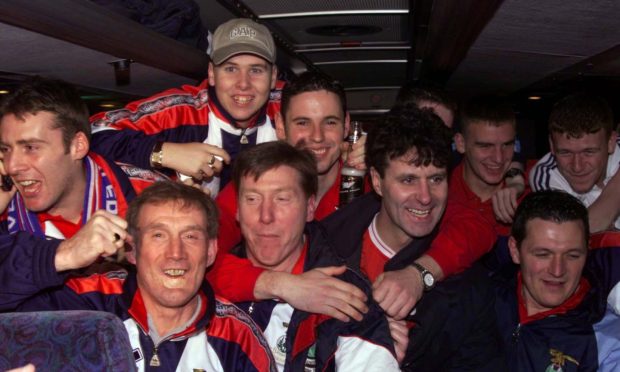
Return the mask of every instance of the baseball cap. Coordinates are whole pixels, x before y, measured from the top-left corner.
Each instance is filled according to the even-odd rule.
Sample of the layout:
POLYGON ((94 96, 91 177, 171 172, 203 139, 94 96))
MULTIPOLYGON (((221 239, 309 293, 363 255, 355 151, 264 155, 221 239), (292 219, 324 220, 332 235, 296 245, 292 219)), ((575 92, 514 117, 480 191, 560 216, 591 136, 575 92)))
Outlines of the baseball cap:
POLYGON ((275 63, 276 50, 274 41, 269 31, 266 27, 246 18, 236 18, 228 21, 220 25, 215 31, 213 37, 211 58, 214 64, 218 65, 225 61, 229 58, 239 54, 252 54, 263 58, 271 63, 275 63))

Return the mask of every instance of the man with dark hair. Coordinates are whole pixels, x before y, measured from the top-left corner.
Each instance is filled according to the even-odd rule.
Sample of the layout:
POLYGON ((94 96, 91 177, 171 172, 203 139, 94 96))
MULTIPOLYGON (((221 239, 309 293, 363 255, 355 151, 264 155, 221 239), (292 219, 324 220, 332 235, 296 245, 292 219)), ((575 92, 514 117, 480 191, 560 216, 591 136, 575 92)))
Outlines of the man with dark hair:
MULTIPOLYGON (((214 296, 209 284, 204 280, 206 268, 213 263, 217 249, 217 208, 211 199, 201 191, 186 185, 170 182, 159 182, 148 188, 131 202, 127 215, 127 228, 131 235, 133 249, 128 256, 135 265, 135 269, 96 273, 87 276, 71 275, 69 270, 83 268, 93 263, 99 256, 112 254, 120 247, 103 240, 91 240, 85 232, 92 228, 95 223, 91 221, 73 238, 59 244, 51 242, 47 247, 19 246, 9 251, 2 267, 4 273, 12 276, 10 283, 3 281, 0 296, 2 310, 36 311, 45 310, 95 310, 112 312, 123 320, 132 346, 138 370, 277 371, 266 341, 255 323, 235 306, 214 296)), ((126 222, 114 215, 119 225, 104 232, 111 236, 127 234, 119 221, 126 222)))
POLYGON ((530 185, 534 191, 552 189, 563 190, 580 199, 589 209, 591 230, 595 232, 612 228, 620 229, 620 195, 617 191, 620 186, 620 176, 618 170, 620 166, 620 153, 617 135, 613 128, 614 124, 613 113, 609 106, 602 98, 584 93, 580 93, 568 96, 556 103, 552 110, 549 120, 549 140, 551 151, 541 159, 530 173, 530 185))
MULTIPOLYGON (((432 112, 404 107, 393 111, 369 134, 366 145, 366 155, 375 194, 367 194, 322 221, 326 228, 332 245, 351 267, 360 269, 377 286, 396 271, 413 270, 420 278, 425 292, 408 319, 413 321, 414 327, 409 332, 404 323, 391 319, 390 324, 402 368, 406 370, 464 369, 481 370, 490 365, 495 365, 497 355, 493 339, 492 305, 475 307, 463 306, 475 299, 492 299, 492 293, 484 290, 484 280, 478 280, 474 271, 450 277, 436 284, 435 268, 420 259, 428 250, 437 233, 440 221, 459 228, 463 241, 472 236, 493 234, 489 225, 479 225, 481 219, 475 212, 457 203, 447 205, 448 193, 448 160, 450 156, 451 135, 449 130, 432 112)), ((471 263, 469 255, 459 256, 456 261, 467 261, 466 268, 471 263)), ((409 313, 413 304, 399 304, 409 313)))
MULTIPOLYGON (((279 272, 298 274, 317 268, 342 265, 327 243, 323 230, 313 220, 316 206, 317 178, 316 160, 310 152, 296 149, 287 143, 278 141, 258 145, 240 154, 234 166, 233 179, 238 190, 239 206, 237 214, 244 240, 233 252, 242 257, 246 257, 256 266, 279 272)), ((398 371, 398 363, 395 358, 387 321, 376 303, 368 303, 369 310, 359 322, 346 322, 293 308, 290 304, 271 300, 239 303, 240 307, 248 312, 264 331, 280 370, 302 371, 306 369, 350 371, 371 370, 398 371)), ((350 271, 344 271, 339 278, 364 290, 370 297, 368 284, 360 275, 350 271)), ((332 306, 349 306, 335 303, 332 306)))
POLYGON ((4 185, 11 190, 1 192, 4 206, 8 205, 0 230, 13 234, 19 231, 27 231, 41 237, 46 236, 61 239, 72 237, 98 209, 103 209, 112 214, 124 215, 129 201, 145 186, 163 177, 152 172, 123 165, 119 166, 90 151, 90 131, 87 108, 74 88, 68 84, 60 81, 40 78, 34 78, 22 84, 15 92, 4 98, 0 107, 0 152, 2 160, 2 173, 8 175, 15 186, 4 185))
POLYGON ((524 195, 523 168, 513 168, 516 128, 516 118, 511 106, 505 101, 497 97, 483 96, 474 99, 467 103, 461 112, 461 131, 454 136, 457 151, 463 155, 463 161, 453 170, 450 182, 450 198, 480 211, 489 222, 493 224, 498 235, 505 236, 509 235, 510 226, 519 198, 524 195), (518 177, 521 187, 508 187, 508 180, 515 186, 514 177, 518 177))
MULTIPOLYGON (((510 371, 538 371, 561 370, 565 371, 596 370, 604 355, 599 353, 593 325, 603 317, 608 294, 620 278, 617 268, 620 257, 619 247, 594 249, 588 257, 589 227, 587 209, 579 200, 565 192, 548 190, 530 194, 522 201, 517 210, 508 244, 510 255, 514 263, 494 272, 491 279, 497 293, 495 303, 497 321, 503 339, 502 346, 510 371)), ((614 240, 612 236, 605 239, 607 244, 614 240)))

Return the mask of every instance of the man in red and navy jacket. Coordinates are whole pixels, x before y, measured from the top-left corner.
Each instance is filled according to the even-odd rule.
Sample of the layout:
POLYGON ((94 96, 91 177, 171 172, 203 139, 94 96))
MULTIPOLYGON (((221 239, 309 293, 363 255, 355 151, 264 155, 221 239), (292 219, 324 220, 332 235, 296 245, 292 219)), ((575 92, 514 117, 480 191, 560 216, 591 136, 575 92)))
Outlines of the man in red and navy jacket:
POLYGON ((96 310, 114 313, 124 322, 139 371, 157 370, 254 371, 277 371, 269 347, 260 330, 248 316, 233 304, 215 297, 204 277, 207 266, 213 263, 216 253, 217 209, 212 200, 201 191, 186 185, 169 182, 159 182, 148 188, 130 204, 126 221, 117 216, 108 216, 100 210, 75 237, 60 243, 34 241, 34 237, 17 235, 12 245, 4 239, 0 240, 2 287, 0 291, 0 309, 24 311, 55 310, 96 310), (71 270, 89 266, 101 255, 110 255, 123 247, 125 240, 134 247, 128 256, 136 269, 99 272, 89 275, 71 274, 71 270))
MULTIPOLYGON (((440 224, 448 220, 461 229, 460 234, 464 245, 470 236, 492 230, 491 226, 481 225, 477 213, 462 205, 448 202, 448 163, 450 155, 451 134, 437 116, 427 110, 405 107, 390 112, 382 123, 369 133, 366 145, 366 155, 375 193, 364 195, 322 221, 331 245, 350 267, 358 269, 372 281, 374 287, 393 272, 405 269, 413 270, 424 287, 424 294, 414 307, 401 305, 400 311, 405 310, 408 322, 391 317, 390 324, 402 370, 458 370, 489 371, 502 369, 502 360, 498 345, 498 338, 493 315, 493 293, 482 270, 475 268, 453 275, 438 283, 432 269, 419 260, 439 237, 440 224)), ((468 262, 467 257, 450 257, 468 262)))
MULTIPOLYGON (((240 155, 233 171, 233 180, 238 189, 239 203, 239 220, 245 243, 233 248, 233 252, 250 260, 254 266, 295 274, 307 273, 317 269, 344 264, 332 251, 322 230, 316 223, 311 223, 316 205, 317 178, 316 162, 311 153, 297 149, 284 142, 274 142, 258 145, 240 155)), ((296 309, 288 303, 276 300, 239 303, 259 325, 264 332, 280 371, 325 370, 352 371, 368 370, 398 371, 398 363, 395 357, 387 320, 377 303, 371 300, 368 304, 368 310, 360 321, 344 322, 335 318, 296 309)), ((359 288, 370 298, 370 284, 358 273, 348 270, 337 277, 359 288)), ((334 302, 331 306, 342 306, 334 302)))
POLYGON ((620 240, 615 232, 590 236, 588 210, 576 197, 562 191, 547 190, 529 194, 521 203, 517 209, 508 246, 512 263, 492 270, 491 282, 496 292, 495 306, 498 326, 502 337, 502 349, 506 357, 509 371, 571 371, 598 370, 600 362, 617 366, 617 355, 601 350, 600 343, 607 335, 597 334, 595 326, 604 316, 609 295, 620 279, 620 240), (592 249, 588 251, 589 241, 592 249))
POLYGON ((276 49, 272 36, 266 27, 250 20, 241 18, 231 20, 219 26, 214 32, 211 59, 208 69, 208 78, 198 86, 184 86, 179 89, 171 89, 141 100, 130 103, 123 109, 97 114, 90 119, 93 129, 93 150, 112 159, 144 168, 168 168, 198 180, 203 180, 213 196, 229 182, 231 168, 226 165, 242 151, 256 144, 276 140, 275 130, 269 115, 279 111, 279 93, 277 84, 276 49))
POLYGON ((0 204, 6 207, 0 227, 1 232, 14 234, 19 231, 26 231, 41 237, 51 237, 59 239, 70 238, 87 222, 96 211, 102 209, 116 215, 124 216, 128 204, 143 188, 164 177, 154 172, 111 162, 96 153, 90 152, 90 129, 87 109, 74 88, 68 84, 60 81, 40 78, 34 78, 25 82, 12 94, 4 99, 0 109, 0 145, 3 173, 9 176, 12 187, 7 183, 0 195, 0 204))

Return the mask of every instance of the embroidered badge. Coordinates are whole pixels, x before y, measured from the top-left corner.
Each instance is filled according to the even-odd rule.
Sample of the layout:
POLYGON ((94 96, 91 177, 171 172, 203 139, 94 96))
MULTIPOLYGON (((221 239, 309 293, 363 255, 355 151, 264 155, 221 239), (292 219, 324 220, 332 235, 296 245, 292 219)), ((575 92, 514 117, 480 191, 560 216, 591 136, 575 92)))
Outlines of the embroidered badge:
POLYGON ((555 349, 550 349, 549 352, 551 356, 551 363, 545 370, 545 372, 564 372, 563 368, 567 360, 568 361, 573 363, 578 366, 579 364, 577 360, 570 356, 566 355, 560 351, 555 349))

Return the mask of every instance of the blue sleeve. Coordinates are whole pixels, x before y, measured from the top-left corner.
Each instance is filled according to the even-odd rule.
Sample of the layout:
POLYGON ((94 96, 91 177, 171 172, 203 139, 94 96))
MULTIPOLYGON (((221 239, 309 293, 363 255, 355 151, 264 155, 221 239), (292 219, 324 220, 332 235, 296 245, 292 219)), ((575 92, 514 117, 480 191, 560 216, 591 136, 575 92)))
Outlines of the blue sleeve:
POLYGON ((129 129, 117 130, 111 129, 101 130, 93 133, 91 146, 91 150, 111 160, 134 165, 144 169, 151 169, 150 162, 150 156, 157 141, 181 143, 202 142, 207 138, 208 130, 208 125, 186 125, 170 129, 154 134, 149 135, 143 132, 129 129))
POLYGON ((65 274, 60 274, 56 272, 54 261, 56 250, 61 241, 55 240, 47 240, 35 237, 24 232, 13 235, 0 235, 0 311, 12 310, 30 297, 45 289, 63 284, 65 274))
POLYGON ((597 280, 607 295, 620 280, 620 247, 607 247, 605 248, 597 248, 590 251, 587 264, 585 271, 589 280, 597 280))

